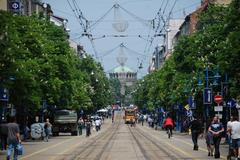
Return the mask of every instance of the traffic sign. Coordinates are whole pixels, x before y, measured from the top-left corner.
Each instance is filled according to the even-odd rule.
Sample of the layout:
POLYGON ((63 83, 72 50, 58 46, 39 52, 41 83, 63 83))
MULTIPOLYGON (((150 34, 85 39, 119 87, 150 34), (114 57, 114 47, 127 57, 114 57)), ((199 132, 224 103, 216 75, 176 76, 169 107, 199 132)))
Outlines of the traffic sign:
POLYGON ((218 112, 222 112, 223 110, 223 106, 215 106, 214 109, 214 111, 218 112))
POLYGON ((0 88, 0 101, 8 101, 9 97, 8 94, 8 90, 5 88, 0 88))
POLYGON ((203 100, 204 104, 212 104, 212 89, 208 88, 204 88, 203 95, 203 100))
POLYGON ((231 108, 236 107, 236 100, 234 100, 233 98, 231 99, 227 102, 227 106, 231 108))
POLYGON ((214 95, 214 100, 217 104, 221 103, 223 99, 221 95, 216 95, 215 97, 214 95))
POLYGON ((11 4, 11 8, 14 10, 19 10, 20 8, 20 3, 18 2, 12 2, 11 4))

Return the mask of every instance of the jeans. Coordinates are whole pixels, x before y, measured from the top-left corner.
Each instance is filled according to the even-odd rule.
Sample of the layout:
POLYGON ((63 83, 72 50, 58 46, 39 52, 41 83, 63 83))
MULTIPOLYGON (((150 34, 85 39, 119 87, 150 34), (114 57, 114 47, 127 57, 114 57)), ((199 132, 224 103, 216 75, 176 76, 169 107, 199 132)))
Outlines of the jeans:
POLYGON ((7 151, 7 160, 10 160, 11 155, 14 150, 14 159, 12 160, 17 160, 17 155, 18 157, 17 150, 17 144, 13 143, 9 143, 11 144, 8 144, 7 151))
POLYGON ((192 134, 192 140, 194 145, 194 149, 197 149, 198 147, 198 138, 199 132, 198 131, 194 131, 193 129, 192 134))
POLYGON ((215 150, 215 158, 219 158, 220 156, 219 147, 221 140, 221 136, 216 136, 218 137, 213 137, 213 141, 215 150))
POLYGON ((45 141, 47 141, 48 143, 49 137, 49 129, 47 128, 43 131, 45 131, 45 138, 44 136, 45 141))

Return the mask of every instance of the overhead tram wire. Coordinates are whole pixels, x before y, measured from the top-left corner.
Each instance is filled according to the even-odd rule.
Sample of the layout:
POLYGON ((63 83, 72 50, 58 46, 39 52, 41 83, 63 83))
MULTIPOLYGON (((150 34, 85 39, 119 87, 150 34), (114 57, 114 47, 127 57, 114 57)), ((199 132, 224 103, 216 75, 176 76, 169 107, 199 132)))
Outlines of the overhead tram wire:
MULTIPOLYGON (((167 24, 169 20, 173 10, 176 4, 177 0, 175 0, 171 9, 169 12, 169 13, 166 20, 163 19, 163 16, 162 18, 163 22, 164 22, 162 27, 160 31, 158 32, 161 33, 163 32, 163 28, 164 30, 166 26, 166 22, 167 24)), ((147 53, 149 51, 153 43, 154 39, 154 36, 151 40, 150 44, 148 48, 147 53)), ((167 7, 169 1, 167 1, 167 2, 164 9, 163 14, 164 14, 167 7)), ((155 35, 156 33, 156 32, 159 30, 155 30, 155 35)))
MULTIPOLYGON (((164 5, 165 0, 162 0, 161 6, 160 7, 154 19, 152 20, 155 21, 158 17, 158 23, 154 33, 154 35, 156 35, 160 27, 161 23, 161 22, 163 19, 162 15, 163 15, 166 9, 167 3, 168 5, 169 0, 167 0, 166 4, 164 8, 163 13, 161 13, 162 9, 162 8, 164 5)), ((150 39, 150 32, 149 30, 149 35, 148 42, 146 44, 144 51, 144 53, 148 52, 151 47, 154 40, 154 36, 153 35, 150 39), (148 44, 149 42, 149 46, 148 44)), ((164 24, 164 21, 163 22, 164 24)))
POLYGON ((95 54, 96 59, 98 59, 99 61, 98 53, 96 49, 95 45, 92 38, 89 36, 88 37, 89 41, 90 40, 93 50, 95 54))
POLYGON ((94 25, 96 28, 96 25, 106 17, 111 11, 114 7, 113 5, 107 12, 94 23, 88 27, 92 30, 91 31, 94 29, 94 25))
POLYGON ((75 17, 78 21, 83 30, 85 29, 83 28, 85 28, 83 23, 82 22, 79 18, 79 16, 75 11, 73 7, 69 1, 70 0, 67 0, 68 3, 75 16, 75 17))
POLYGON ((132 53, 136 55, 139 55, 146 58, 146 57, 150 57, 148 56, 133 50, 124 45, 123 47, 130 53, 132 53))
POLYGON ((120 5, 119 4, 119 8, 120 8, 124 11, 131 16, 136 19, 143 24, 147 26, 149 26, 149 23, 144 22, 146 21, 146 20, 139 17, 129 11, 120 5))
POLYGON ((120 47, 121 44, 120 44, 115 47, 107 51, 101 53, 105 53, 101 56, 99 57, 104 57, 108 55, 120 47))

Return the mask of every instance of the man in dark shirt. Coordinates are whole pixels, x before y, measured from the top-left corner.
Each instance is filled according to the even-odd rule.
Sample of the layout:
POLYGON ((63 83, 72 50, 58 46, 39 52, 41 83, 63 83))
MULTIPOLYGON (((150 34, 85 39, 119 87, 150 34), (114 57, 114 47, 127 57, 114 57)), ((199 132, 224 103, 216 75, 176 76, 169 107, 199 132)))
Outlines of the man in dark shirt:
POLYGON ((190 123, 190 127, 191 131, 192 139, 194 145, 193 150, 198 150, 198 137, 199 135, 202 131, 201 125, 202 126, 199 120, 197 119, 195 118, 197 117, 193 117, 193 119, 190 123))
POLYGON ((20 133, 18 123, 17 125, 15 117, 11 117, 10 120, 10 124, 9 122, 7 126, 8 128, 8 133, 7 142, 8 146, 7 151, 7 160, 10 160, 11 155, 14 149, 14 160, 17 160, 17 146, 20 142, 21 143, 20 137, 20 133))
POLYGON ((220 135, 224 132, 224 128, 222 124, 221 122, 220 124, 218 117, 214 117, 213 120, 213 122, 209 127, 208 131, 212 134, 213 138, 213 142, 215 150, 215 158, 220 158, 219 146, 221 141, 221 136, 223 135, 220 135))

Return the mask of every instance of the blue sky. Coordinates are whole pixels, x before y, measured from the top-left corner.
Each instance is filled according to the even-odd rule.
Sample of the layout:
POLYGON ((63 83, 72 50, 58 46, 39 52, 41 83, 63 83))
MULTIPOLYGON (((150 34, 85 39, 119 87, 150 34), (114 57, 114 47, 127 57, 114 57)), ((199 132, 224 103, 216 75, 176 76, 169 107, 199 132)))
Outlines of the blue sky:
MULTIPOLYGON (((122 43, 130 50, 123 50, 128 59, 126 65, 138 73, 138 77, 141 77, 146 74, 149 64, 150 58, 155 46, 162 43, 162 38, 155 38, 150 48, 149 45, 151 44, 147 41, 149 33, 153 36, 154 32, 149 25, 143 25, 146 23, 150 24, 150 20, 153 20, 161 6, 161 12, 162 14, 166 5, 164 16, 168 16, 169 13, 174 4, 175 0, 75 0, 78 6, 87 20, 94 22, 104 15, 114 4, 118 3, 122 7, 145 21, 140 21, 123 10, 120 10, 122 19, 127 20, 129 25, 128 29, 121 34, 113 29, 112 24, 114 21, 114 12, 113 8, 106 17, 95 26, 91 33, 95 39, 93 43, 99 57, 98 61, 100 61, 104 67, 106 73, 110 72, 113 68, 118 66, 116 58, 121 49, 116 46, 122 43), (143 69, 139 70, 138 68, 141 61, 143 64, 143 69), (127 37, 112 37, 118 35, 127 35, 127 37), (116 49, 112 52, 107 52, 114 48, 116 49), (101 38, 104 35, 110 37, 101 38)), ((78 38, 84 32, 70 7, 67 0, 42 0, 42 1, 50 4, 55 15, 64 17, 68 19, 68 26, 71 30, 70 35, 73 40, 83 45, 87 53, 94 55, 94 51, 91 43, 87 37, 78 38)), ((200 5, 200 0, 176 0, 176 4, 172 11, 171 18, 177 19, 178 18, 184 18, 184 16, 190 13, 200 5)), ((68 1, 72 4, 72 0, 68 1)))

